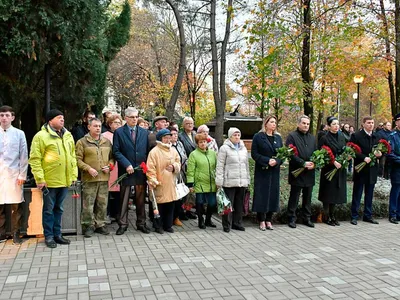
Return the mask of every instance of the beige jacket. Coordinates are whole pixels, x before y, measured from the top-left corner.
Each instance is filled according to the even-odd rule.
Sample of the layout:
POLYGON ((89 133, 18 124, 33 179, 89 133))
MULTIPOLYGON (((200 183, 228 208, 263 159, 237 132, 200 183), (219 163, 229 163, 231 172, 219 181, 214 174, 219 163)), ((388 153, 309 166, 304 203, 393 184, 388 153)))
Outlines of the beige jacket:
POLYGON ((88 133, 76 143, 76 155, 78 167, 81 171, 82 175, 82 182, 95 182, 108 181, 110 175, 101 171, 102 167, 107 166, 110 164, 114 164, 114 160, 112 154, 112 145, 109 140, 102 136, 100 137, 100 141, 97 143, 88 133), (92 168, 98 171, 98 176, 92 177, 87 171, 92 168))
POLYGON ((147 163, 148 170, 146 174, 149 182, 158 182, 159 184, 154 190, 155 196, 158 203, 166 203, 171 202, 177 200, 176 187, 176 178, 180 171, 180 158, 178 153, 175 148, 170 145, 164 144, 160 142, 157 142, 157 146, 153 148, 150 152, 148 156, 147 163), (170 172, 166 170, 167 166, 171 164, 174 166, 174 171, 170 172))

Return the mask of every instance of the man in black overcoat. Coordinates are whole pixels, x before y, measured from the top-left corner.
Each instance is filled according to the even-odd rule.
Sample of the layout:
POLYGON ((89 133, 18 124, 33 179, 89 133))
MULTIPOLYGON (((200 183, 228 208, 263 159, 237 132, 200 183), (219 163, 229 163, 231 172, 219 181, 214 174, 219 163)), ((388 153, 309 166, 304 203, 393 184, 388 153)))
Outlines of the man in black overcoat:
POLYGON ((314 227, 314 224, 310 221, 311 213, 311 200, 313 187, 315 183, 315 174, 314 163, 309 160, 312 154, 316 149, 316 144, 315 137, 309 132, 310 122, 310 118, 304 114, 298 119, 297 130, 289 133, 286 142, 287 147, 291 144, 297 148, 298 154, 292 157, 289 163, 289 174, 288 178, 291 189, 289 198, 287 214, 289 227, 296 228, 296 211, 301 191, 303 195, 302 210, 303 220, 304 224, 310 227, 314 227), (292 171, 305 166, 305 170, 297 177, 293 176, 292 171))
MULTIPOLYGON (((356 153, 356 157, 354 160, 354 167, 363 162, 368 163, 360 172, 354 171, 353 174, 353 192, 351 210, 351 224, 356 225, 359 216, 358 212, 360 207, 361 198, 364 190, 365 191, 364 200, 364 206, 363 221, 378 225, 378 222, 372 218, 372 204, 374 187, 377 180, 379 162, 377 162, 372 166, 370 165, 371 161, 369 155, 372 151, 373 146, 377 145, 379 139, 373 131, 374 127, 374 121, 372 117, 368 116, 363 118, 363 122, 362 123, 363 129, 354 133, 351 137, 350 142, 357 144, 361 149, 361 153, 356 153)), ((378 158, 382 157, 382 153, 378 151, 374 154, 378 158)))
POLYGON ((137 125, 138 117, 138 111, 132 107, 125 110, 125 116, 126 124, 115 131, 113 138, 113 154, 118 163, 118 176, 128 173, 129 175, 120 183, 120 195, 121 193, 119 216, 119 227, 116 234, 121 235, 127 230, 128 224, 128 206, 131 187, 135 186, 136 213, 137 217, 136 223, 137 229, 147 234, 151 231, 146 227, 145 204, 146 180, 146 174, 140 170, 135 168, 139 167, 142 162, 146 163, 149 150, 148 131, 137 125))

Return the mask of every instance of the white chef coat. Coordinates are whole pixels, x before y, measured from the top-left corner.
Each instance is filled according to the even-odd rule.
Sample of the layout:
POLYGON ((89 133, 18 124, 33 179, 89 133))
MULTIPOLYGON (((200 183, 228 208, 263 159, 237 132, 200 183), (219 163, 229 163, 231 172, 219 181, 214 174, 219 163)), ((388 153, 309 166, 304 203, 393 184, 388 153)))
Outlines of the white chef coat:
POLYGON ((24 201, 23 196, 23 186, 17 184, 17 179, 26 180, 28 165, 28 155, 26 138, 24 132, 12 126, 5 130, 0 125, 0 205, 20 203, 24 201))

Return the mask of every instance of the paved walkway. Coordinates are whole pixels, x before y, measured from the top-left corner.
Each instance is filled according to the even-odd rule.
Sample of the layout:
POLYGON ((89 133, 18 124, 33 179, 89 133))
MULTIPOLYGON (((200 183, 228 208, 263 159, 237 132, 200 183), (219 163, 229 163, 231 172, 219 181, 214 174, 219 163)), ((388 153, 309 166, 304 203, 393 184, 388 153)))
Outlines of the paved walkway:
POLYGON ((10 240, 0 246, 0 299, 133 299, 137 300, 164 299, 336 299, 400 299, 400 225, 394 225, 380 219, 380 226, 360 222, 357 227, 344 222, 341 227, 331 227, 319 223, 313 230, 300 225, 295 230, 283 225, 276 226, 274 231, 261 232, 254 224, 248 224, 245 232, 223 233, 220 222, 217 229, 200 230, 196 226, 196 221, 188 221, 173 234, 143 234, 130 227, 125 235, 95 236, 89 240, 79 236, 70 236, 72 242, 70 246, 61 246, 52 250, 44 246, 43 239, 30 238, 19 247, 13 246, 10 240))

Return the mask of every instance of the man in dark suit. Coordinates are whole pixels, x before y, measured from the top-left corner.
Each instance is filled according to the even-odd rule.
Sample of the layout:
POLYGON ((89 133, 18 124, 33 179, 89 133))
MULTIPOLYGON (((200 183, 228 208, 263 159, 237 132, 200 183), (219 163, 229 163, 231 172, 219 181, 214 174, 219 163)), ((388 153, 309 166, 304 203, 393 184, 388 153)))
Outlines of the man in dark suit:
MULTIPOLYGON (((353 171, 353 183, 354 181, 351 212, 351 224, 357 225, 358 213, 363 192, 365 189, 364 204, 363 221, 375 224, 380 224, 372 218, 372 205, 374 186, 377 181, 378 169, 378 163, 376 163, 372 166, 370 165, 371 161, 369 155, 372 151, 373 146, 377 145, 378 141, 378 138, 373 131, 374 127, 374 121, 372 117, 368 116, 363 118, 363 129, 352 134, 350 141, 358 145, 361 149, 361 153, 356 153, 356 157, 354 160, 354 166, 366 161, 367 165, 359 172, 353 171)), ((383 155, 379 151, 374 154, 378 159, 383 155)))
POLYGON ((134 186, 135 190, 136 206, 136 212, 137 218, 136 223, 137 229, 145 233, 150 232, 146 225, 145 206, 146 176, 141 170, 136 169, 142 162, 146 163, 149 148, 148 131, 137 125, 138 117, 138 111, 132 107, 125 110, 125 116, 126 124, 122 127, 118 128, 114 133, 113 142, 113 151, 115 159, 118 161, 118 176, 128 173, 129 174, 121 183, 120 192, 121 194, 119 216, 119 227, 116 234, 121 235, 127 230, 128 224, 128 206, 131 187, 134 186))
POLYGON ((312 154, 316 149, 316 144, 315 137, 309 132, 310 122, 310 118, 304 115, 299 118, 298 123, 297 130, 289 133, 286 142, 287 147, 291 144, 297 148, 298 152, 298 156, 293 156, 289 163, 289 183, 291 186, 290 194, 288 204, 288 226, 292 228, 296 228, 296 210, 301 192, 303 196, 302 207, 303 223, 309 227, 314 227, 314 223, 312 223, 310 219, 311 215, 311 202, 313 186, 315 185, 315 168, 314 163, 309 160, 312 154), (297 177, 292 175, 292 171, 305 166, 305 170, 297 177))

